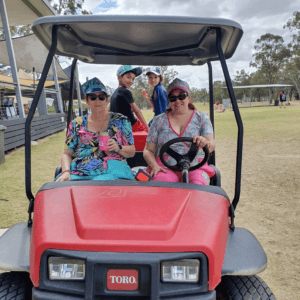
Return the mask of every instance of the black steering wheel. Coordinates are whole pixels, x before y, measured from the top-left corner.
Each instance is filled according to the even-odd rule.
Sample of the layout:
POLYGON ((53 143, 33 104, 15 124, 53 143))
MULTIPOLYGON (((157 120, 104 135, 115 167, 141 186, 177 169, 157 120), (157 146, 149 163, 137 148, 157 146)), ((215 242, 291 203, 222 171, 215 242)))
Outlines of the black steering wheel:
POLYGON ((193 161, 197 154, 199 149, 198 148, 194 142, 193 144, 193 139, 188 137, 179 137, 181 138, 176 138, 171 140, 164 144, 160 150, 159 156, 162 163, 168 168, 174 171, 182 171, 185 169, 189 171, 192 171, 197 169, 203 166, 208 161, 209 157, 209 150, 207 146, 203 147, 203 150, 205 154, 204 159, 198 164, 192 167, 190 167, 191 162, 193 161), (182 155, 170 148, 170 146, 179 142, 191 142, 191 146, 189 150, 186 154, 182 155), (176 160, 177 164, 173 166, 169 165, 165 160, 163 155, 166 153, 176 160))

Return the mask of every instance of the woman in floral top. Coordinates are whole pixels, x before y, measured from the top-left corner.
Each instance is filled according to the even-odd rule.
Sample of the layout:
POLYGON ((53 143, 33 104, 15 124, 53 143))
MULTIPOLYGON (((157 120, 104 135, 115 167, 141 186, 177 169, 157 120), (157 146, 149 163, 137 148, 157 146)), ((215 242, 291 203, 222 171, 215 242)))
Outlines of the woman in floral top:
MULTIPOLYGON (((148 134, 146 146, 144 150, 144 157, 149 166, 149 171, 153 181, 163 181, 178 182, 182 180, 181 172, 174 172, 164 166, 158 157, 154 156, 155 151, 159 152, 162 146, 167 142, 175 138, 182 137, 188 137, 193 138, 193 141, 201 150, 205 145, 208 146, 210 152, 214 151, 215 145, 213 135, 213 129, 211 123, 207 114, 197 111, 194 106, 190 101, 189 90, 188 84, 180 79, 176 78, 169 86, 167 91, 170 108, 164 113, 154 118, 148 134)), ((209 185, 209 180, 215 173, 213 168, 206 164, 199 169, 189 172, 189 183, 209 185)), ((184 154, 188 152, 190 146, 184 142, 172 144, 171 148, 180 154, 184 154)), ((191 164, 192 167, 197 164, 203 159, 204 153, 200 150, 191 164)), ((177 162, 166 153, 165 159, 168 164, 173 165, 177 162)))
POLYGON ((91 114, 77 118, 70 123, 66 139, 64 152, 61 159, 62 172, 56 181, 64 181, 72 179, 80 179, 109 180, 121 178, 132 179, 131 171, 126 161, 126 157, 131 157, 135 155, 135 149, 131 125, 127 118, 119 113, 107 112, 106 108, 108 99, 108 95, 104 86, 98 78, 94 78, 83 84, 83 89, 86 95, 86 103, 90 106, 91 114))

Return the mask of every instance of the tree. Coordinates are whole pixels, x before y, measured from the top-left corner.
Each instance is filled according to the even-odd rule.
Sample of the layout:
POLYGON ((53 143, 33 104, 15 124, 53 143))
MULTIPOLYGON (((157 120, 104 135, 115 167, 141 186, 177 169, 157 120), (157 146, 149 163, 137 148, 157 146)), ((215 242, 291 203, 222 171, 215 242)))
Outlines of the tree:
POLYGON ((200 90, 196 88, 192 87, 191 89, 190 87, 190 97, 192 102, 208 102, 208 93, 206 89, 204 88, 200 89, 200 90))
MULTIPOLYGON (((257 71, 250 74, 250 84, 253 85, 257 85, 268 84, 268 83, 265 77, 261 71, 257 71)), ((252 88, 250 89, 251 97, 254 99, 258 99, 258 101, 261 101, 261 96, 267 96, 268 94, 268 90, 265 88, 252 88)))
POLYGON ((84 3, 85 0, 49 0, 49 2, 57 12, 60 15, 73 15, 82 14, 84 15, 89 14, 93 14, 91 13, 93 12, 82 9, 82 7, 84 3))
MULTIPOLYGON (((146 75, 147 68, 142 68, 142 74, 135 79, 134 83, 131 88, 133 96, 134 99, 138 106, 143 109, 144 108, 150 109, 151 107, 150 103, 141 95, 142 90, 144 89, 148 90, 148 91, 151 96, 152 92, 152 88, 151 88, 148 83, 148 79, 146 75)), ((163 79, 162 85, 167 89, 168 85, 174 80, 178 73, 178 72, 173 69, 166 66, 161 66, 161 68, 164 80, 163 79)))
MULTIPOLYGON (((19 37, 29 35, 33 33, 31 29, 31 24, 27 24, 29 25, 15 26, 10 26, 10 30, 12 38, 13 37, 19 37)), ((0 38, 1 40, 5 40, 5 36, 4 29, 1 28, 0 31, 0 38)))
POLYGON ((135 79, 134 83, 131 88, 134 100, 141 109, 146 108, 148 109, 152 107, 151 106, 149 102, 143 97, 141 93, 143 89, 147 89, 151 96, 151 94, 150 87, 147 82, 148 82, 146 74, 146 68, 142 68, 142 74, 136 78, 135 79))
POLYGON ((161 68, 164 80, 163 81, 163 85, 167 90, 167 88, 171 82, 175 79, 178 74, 178 72, 171 68, 172 69, 168 69, 168 66, 161 66, 161 68))
MULTIPOLYGON (((290 55, 290 52, 287 46, 284 45, 284 41, 281 36, 268 33, 268 34, 263 35, 258 39, 256 41, 254 48, 257 52, 253 54, 254 62, 250 61, 250 66, 256 67, 262 74, 266 79, 268 84, 274 84, 278 72, 280 68, 290 55)), ((273 94, 273 90, 271 87, 269 90, 269 96, 270 104, 272 99, 273 94)))
POLYGON ((289 82, 290 83, 294 85, 297 90, 298 95, 300 95, 300 12, 297 11, 293 13, 293 18, 288 21, 286 25, 285 24, 283 28, 288 28, 291 32, 294 31, 298 31, 292 35, 292 42, 288 44, 291 53, 290 57, 288 61, 284 66, 283 71, 283 78, 289 82))
POLYGON ((227 85, 226 84, 224 80, 223 82, 221 81, 214 81, 213 85, 213 89, 214 103, 218 101, 222 101, 223 95, 225 91, 223 91, 225 90, 221 88, 227 85))
MULTIPOLYGON (((243 68, 241 71, 237 71, 236 75, 234 75, 233 85, 241 86, 245 86, 250 85, 250 76, 243 68)), ((245 92, 247 94, 249 93, 249 89, 244 90, 240 89, 235 89, 235 94, 237 99, 239 99, 243 98, 245 92)))
MULTIPOLYGON (((48 0, 51 5, 59 15, 66 15, 87 14, 93 14, 91 13, 93 12, 82 9, 82 6, 85 0, 48 0)), ((12 38, 15 37, 20 37, 28 35, 33 33, 31 29, 31 23, 26 25, 14 26, 10 26, 10 30, 12 38)), ((4 31, 1 27, 0 32, 0 39, 4 41, 5 37, 4 31)))

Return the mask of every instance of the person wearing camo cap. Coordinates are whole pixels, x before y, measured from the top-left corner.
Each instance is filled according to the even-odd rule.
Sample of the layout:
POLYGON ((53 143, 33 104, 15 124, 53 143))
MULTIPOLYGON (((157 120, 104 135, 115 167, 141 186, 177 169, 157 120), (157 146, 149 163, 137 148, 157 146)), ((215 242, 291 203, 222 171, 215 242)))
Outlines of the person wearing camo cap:
MULTIPOLYGON (((144 157, 149 166, 148 171, 152 177, 152 181, 182 182, 182 176, 181 172, 175 172, 165 167, 160 160, 158 154, 156 158, 154 153, 158 153, 163 145, 167 142, 175 138, 182 137, 190 137, 200 150, 206 145, 209 149, 209 153, 215 150, 215 144, 213 134, 213 129, 208 114, 196 110, 195 106, 191 103, 190 96, 190 89, 188 83, 177 78, 170 83, 167 89, 169 107, 166 112, 154 117, 146 142, 144 153, 144 157)), ((189 172, 189 177, 190 183, 208 185, 211 177, 215 174, 215 170, 206 163, 204 166, 196 170, 189 172)), ((189 145, 184 142, 173 144, 172 149, 181 154, 186 154, 189 149, 189 145)), ((197 155, 190 166, 195 166, 203 159, 204 155, 203 151, 198 151, 197 155)), ((166 154, 165 160, 169 165, 174 165, 175 159, 166 154)))
POLYGON ((95 77, 82 85, 85 96, 86 104, 90 107, 91 113, 77 118, 70 122, 65 143, 65 149, 61 157, 61 162, 62 172, 56 179, 56 181, 64 181, 76 179, 99 180, 133 179, 130 169, 126 161, 126 158, 135 156, 135 149, 131 125, 128 119, 124 116, 120 114, 107 111, 108 94, 105 86, 99 79, 95 77))

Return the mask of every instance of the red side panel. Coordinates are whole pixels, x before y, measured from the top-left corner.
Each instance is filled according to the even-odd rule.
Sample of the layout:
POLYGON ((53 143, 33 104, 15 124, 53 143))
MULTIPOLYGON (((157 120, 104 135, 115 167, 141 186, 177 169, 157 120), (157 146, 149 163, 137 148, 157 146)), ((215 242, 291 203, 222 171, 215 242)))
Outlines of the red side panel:
POLYGON ((67 187, 40 192, 35 199, 35 207, 30 262, 31 268, 30 273, 34 286, 39 286, 39 266, 41 255, 46 249, 60 249, 86 251, 141 252, 203 252, 208 257, 209 265, 209 286, 210 290, 214 289, 221 279, 221 271, 224 258, 229 227, 228 216, 229 201, 223 196, 194 190, 153 187, 134 187, 118 186, 112 187, 85 186, 80 187, 67 187))
POLYGON ((147 139, 148 132, 144 131, 139 131, 137 132, 133 132, 133 136, 135 144, 136 151, 143 151, 146 143, 146 137, 147 139))

